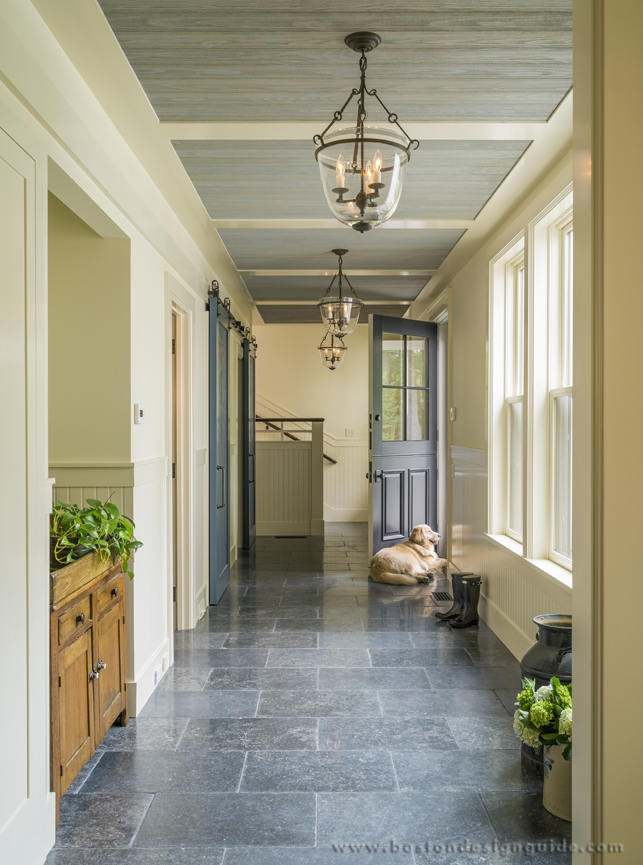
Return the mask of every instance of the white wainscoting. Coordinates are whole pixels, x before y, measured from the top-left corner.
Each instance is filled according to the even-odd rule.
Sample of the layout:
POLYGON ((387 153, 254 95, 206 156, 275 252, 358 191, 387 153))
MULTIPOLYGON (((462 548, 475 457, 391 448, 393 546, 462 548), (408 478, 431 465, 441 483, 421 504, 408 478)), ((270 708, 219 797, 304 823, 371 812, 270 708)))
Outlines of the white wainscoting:
POLYGON ((544 613, 571 613, 571 587, 543 572, 534 563, 522 558, 507 546, 487 535, 487 484, 488 480, 486 451, 453 446, 451 450, 452 472, 452 535, 451 560, 457 571, 478 573, 482 578, 480 612, 483 619, 509 648, 518 659, 535 640, 536 626, 532 623, 533 616, 544 613))
POLYGON ((256 514, 257 536, 323 534, 323 479, 321 467, 321 441, 279 442, 256 441, 256 514))
POLYGON ((202 618, 206 611, 209 602, 208 543, 208 492, 207 447, 196 449, 195 490, 195 508, 194 512, 195 524, 195 580, 197 619, 202 618))
POLYGON ((109 465, 93 465, 51 464, 49 473, 56 478, 53 490, 54 502, 69 502, 84 506, 89 497, 104 501, 108 498, 118 506, 120 511, 134 520, 136 537, 145 544, 136 554, 133 566, 134 580, 127 583, 128 689, 130 714, 135 716, 142 708, 154 689, 154 670, 160 664, 164 673, 171 663, 171 621, 168 608, 169 591, 168 550, 168 458, 163 457, 129 464, 109 465))
MULTIPOLYGON (((368 521, 368 483, 366 476, 368 469, 368 444, 366 440, 336 438, 324 430, 324 453, 336 460, 336 465, 324 459, 324 520, 329 521, 368 521)), ((266 417, 296 417, 297 415, 257 394, 256 399, 256 414, 266 417)), ((274 440, 274 435, 265 438, 274 440)), ((258 438, 261 437, 258 426, 258 438)))

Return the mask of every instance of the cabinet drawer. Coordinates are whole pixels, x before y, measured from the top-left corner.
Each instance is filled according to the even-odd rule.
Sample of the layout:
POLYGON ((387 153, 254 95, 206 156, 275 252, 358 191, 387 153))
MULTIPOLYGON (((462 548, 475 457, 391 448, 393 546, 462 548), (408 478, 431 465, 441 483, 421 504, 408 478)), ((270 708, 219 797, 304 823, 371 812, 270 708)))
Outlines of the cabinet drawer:
POLYGON ((60 646, 67 638, 77 631, 81 630, 89 621, 91 617, 90 612, 90 598, 86 599, 77 604, 59 618, 58 623, 58 642, 60 646))
POLYGON ((123 574, 121 572, 96 591, 96 614, 97 618, 108 608, 111 603, 124 599, 124 587, 123 574))

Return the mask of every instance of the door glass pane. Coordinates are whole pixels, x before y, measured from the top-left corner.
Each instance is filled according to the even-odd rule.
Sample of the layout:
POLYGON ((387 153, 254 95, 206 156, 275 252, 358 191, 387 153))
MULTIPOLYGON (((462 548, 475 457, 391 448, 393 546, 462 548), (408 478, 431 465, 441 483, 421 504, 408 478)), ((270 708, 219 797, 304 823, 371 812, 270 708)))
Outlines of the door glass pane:
POLYGON ((508 520, 509 528, 518 535, 522 535, 522 402, 517 402, 509 403, 509 497, 508 520))
POLYGON ((404 382, 403 378, 404 372, 403 362, 404 354, 404 336, 399 334, 382 333, 382 385, 404 386, 404 382))
POLYGON ((407 392, 407 429, 406 440, 427 440, 427 397, 428 391, 424 390, 415 390, 409 389, 407 392))
POLYGON ((406 385, 409 387, 426 387, 428 375, 428 354, 427 339, 423 337, 407 336, 407 380, 406 385))
POLYGON ((399 441, 404 440, 404 418, 403 414, 404 396, 404 389, 388 388, 384 387, 382 394, 383 417, 382 420, 382 441, 399 441))
POLYGON ((571 559, 572 553, 571 521, 572 509, 572 395, 568 394, 555 397, 555 429, 554 434, 555 440, 554 515, 554 551, 571 559))

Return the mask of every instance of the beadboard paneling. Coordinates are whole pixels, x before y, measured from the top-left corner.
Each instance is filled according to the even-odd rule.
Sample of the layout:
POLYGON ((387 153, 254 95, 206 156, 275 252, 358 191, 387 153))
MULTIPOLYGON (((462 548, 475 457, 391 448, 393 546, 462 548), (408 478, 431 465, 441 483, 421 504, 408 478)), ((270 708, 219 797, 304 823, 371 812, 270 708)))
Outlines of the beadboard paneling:
POLYGON ((544 613, 571 613, 571 588, 542 573, 515 553, 497 544, 486 535, 487 521, 487 460, 485 451, 458 447, 451 447, 451 458, 453 465, 452 562, 458 570, 480 574, 483 582, 480 612, 483 618, 519 659, 535 639, 536 628, 532 621, 533 616, 544 613))
POLYGON ((312 461, 312 442, 273 442, 257 441, 256 468, 257 522, 257 534, 274 535, 274 525, 279 525, 278 533, 310 533, 300 527, 306 523, 310 527, 312 516, 311 485, 312 461))

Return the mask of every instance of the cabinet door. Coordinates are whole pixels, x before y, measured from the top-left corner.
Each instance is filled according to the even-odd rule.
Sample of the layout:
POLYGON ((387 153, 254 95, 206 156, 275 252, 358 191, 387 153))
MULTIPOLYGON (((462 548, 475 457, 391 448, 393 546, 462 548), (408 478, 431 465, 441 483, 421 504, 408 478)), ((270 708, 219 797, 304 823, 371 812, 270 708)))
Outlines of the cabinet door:
POLYGON ((97 742, 101 742, 106 733, 126 706, 126 696, 124 692, 126 655, 125 651, 124 616, 124 607, 122 602, 109 610, 97 623, 95 637, 98 662, 99 676, 96 682, 98 699, 97 704, 97 742))
POLYGON ((92 637, 90 629, 75 640, 59 654, 60 728, 60 765, 61 781, 60 794, 62 795, 81 769, 93 754, 95 749, 94 726, 94 699, 93 686, 90 674, 92 667, 92 637))

